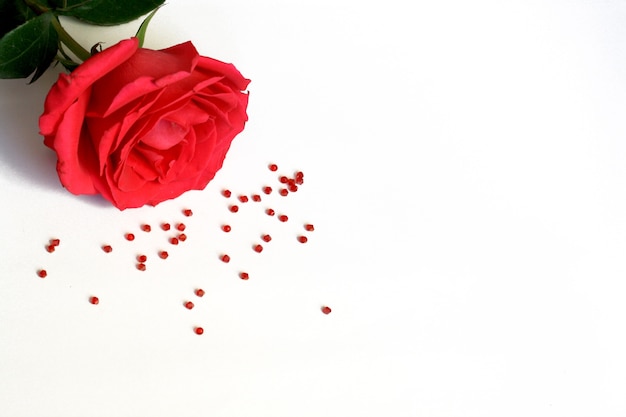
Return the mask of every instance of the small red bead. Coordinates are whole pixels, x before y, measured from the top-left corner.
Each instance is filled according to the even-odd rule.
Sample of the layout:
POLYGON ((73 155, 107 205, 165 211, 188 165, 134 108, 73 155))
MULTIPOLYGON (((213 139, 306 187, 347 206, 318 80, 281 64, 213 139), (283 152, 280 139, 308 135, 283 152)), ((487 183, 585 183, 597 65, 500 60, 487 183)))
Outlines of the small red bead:
POLYGON ((283 188, 282 188, 279 190, 279 194, 282 196, 287 196, 289 192, 287 189, 283 188))
POLYGON ((45 269, 41 269, 37 271, 37 275, 41 278, 45 278, 47 275, 47 271, 45 269))
POLYGON ((266 214, 270 216, 274 216, 275 215, 275 211, 273 209, 269 208, 266 210, 266 214))
POLYGON ((241 272, 239 275, 239 277, 243 280, 248 280, 249 278, 249 274, 245 272, 241 272))
POLYGON ((178 235, 178 240, 182 242, 186 241, 187 239, 187 238, 186 234, 182 233, 178 235))
POLYGON ((146 269, 146 265, 143 263, 138 263, 137 265, 137 269, 141 271, 145 271, 146 269))
POLYGON ((285 176, 280 176, 279 178, 279 182, 284 184, 288 182, 288 178, 285 176))
POLYGON ((332 312, 331 308, 327 306, 323 306, 321 309, 321 310, 324 314, 328 314, 332 312))
POLYGON ((260 202, 261 200, 261 196, 257 194, 253 194, 251 197, 254 202, 260 202))
POLYGON ((266 242, 270 242, 272 239, 272 238, 269 234, 265 234, 262 236, 262 240, 266 242))
POLYGON ((292 192, 297 192, 298 188, 299 187, 295 184, 290 184, 288 187, 289 191, 292 192))
POLYGON ((103 247, 102 245, 102 249, 105 253, 109 253, 112 252, 113 249, 112 248, 110 245, 104 245, 103 247))
POLYGON ((274 172, 277 171, 278 167, 276 164, 270 164, 268 168, 269 168, 269 170, 274 172))
POLYGON ((178 245, 179 241, 179 239, 175 237, 171 237, 173 238, 169 238, 171 239, 169 240, 172 245, 178 245))
POLYGON ((141 224, 141 230, 145 232, 151 232, 151 226, 147 224, 143 224, 142 226, 141 224))
POLYGON ((135 238, 134 234, 130 233, 127 233, 125 236, 126 240, 131 241, 133 241, 135 238))
POLYGON ((55 246, 59 246, 60 244, 60 239, 51 239, 50 242, 51 245, 55 246))
POLYGON ((237 198, 243 203, 245 203, 249 201, 248 197, 245 195, 241 195, 237 198))
POLYGON ((263 246, 259 244, 257 244, 252 248, 258 253, 259 253, 263 251, 263 246))
POLYGON ((297 240, 301 243, 306 243, 308 240, 309 239, 305 236, 301 236, 303 235, 299 236, 298 235, 297 240))
POLYGON ((92 298, 91 296, 89 300, 90 302, 90 303, 95 305, 99 304, 99 298, 94 296, 92 296, 92 298))
POLYGON ((234 213, 238 212, 239 208, 237 205, 231 205, 230 207, 229 205, 229 210, 234 213))
POLYGON ((223 190, 222 191, 222 195, 227 198, 231 197, 231 193, 232 194, 230 190, 226 189, 225 189, 223 190))
POLYGON ((296 177, 295 183, 299 185, 303 184, 304 180, 303 182, 303 178, 299 177, 297 179, 296 177))
POLYGON ((163 223, 161 226, 162 230, 167 231, 169 231, 171 227, 172 226, 168 223, 163 223))
POLYGON ((180 231, 184 231, 186 228, 185 224, 183 223, 179 223, 178 225, 177 223, 176 229, 180 231))
POLYGON ((199 288, 200 289, 196 289, 195 292, 196 296, 201 297, 203 297, 205 295, 205 291, 204 290, 199 288))
POLYGON ((284 215, 281 215, 277 218, 282 222, 287 222, 288 220, 288 216, 283 214, 284 215))
POLYGON ((205 332, 204 331, 202 327, 196 327, 194 330, 196 334, 201 335, 205 332))
POLYGON ((231 226, 229 225, 222 225, 222 230, 227 233, 231 231, 231 226))
POLYGON ((230 260, 230 256, 226 254, 224 254, 219 258, 223 261, 221 262, 228 263, 230 260))
POLYGON ((181 212, 183 212, 184 216, 189 217, 193 215, 193 213, 191 209, 185 209, 181 212))
POLYGON ((46 250, 50 253, 54 252, 56 247, 54 245, 50 244, 51 245, 46 246, 46 250))
POLYGON ((141 263, 145 263, 147 260, 147 256, 145 255, 138 255, 137 257, 137 261, 141 263))
POLYGON ((304 226, 305 230, 310 231, 310 232, 315 230, 313 224, 305 224, 304 226))
POLYGON ((271 195, 272 189, 272 188, 268 186, 265 186, 263 189, 263 191, 264 193, 269 195, 270 193, 271 195))
POLYGON ((159 253, 159 257, 163 259, 167 259, 169 255, 167 251, 160 251, 159 253))
POLYGON ((189 301, 184 304, 187 309, 192 309, 194 306, 193 302, 189 301))

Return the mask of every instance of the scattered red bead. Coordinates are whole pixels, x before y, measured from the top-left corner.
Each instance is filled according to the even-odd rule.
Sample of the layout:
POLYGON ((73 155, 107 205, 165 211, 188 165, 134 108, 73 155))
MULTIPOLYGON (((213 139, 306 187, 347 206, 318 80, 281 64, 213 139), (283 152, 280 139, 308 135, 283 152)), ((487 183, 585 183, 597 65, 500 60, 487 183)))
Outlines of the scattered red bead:
POLYGON ((287 189, 283 188, 282 188, 279 190, 279 194, 282 196, 287 196, 289 192, 287 189))
POLYGON ((295 183, 299 185, 303 184, 304 180, 304 175, 301 171, 297 171, 295 175, 295 183))
POLYGON ((178 235, 178 240, 182 242, 186 241, 187 238, 186 234, 182 233, 178 235))
POLYGON ((261 200, 261 196, 257 194, 253 194, 251 197, 254 202, 260 202, 261 200))
POLYGON ((137 257, 137 261, 141 263, 145 263, 147 260, 147 256, 145 255, 138 255, 137 257))
POLYGON ((306 243, 308 240, 309 239, 305 236, 301 236, 303 235, 299 236, 298 235, 297 240, 301 243, 306 243))
POLYGON ((197 335, 202 335, 204 332, 203 328, 201 327, 196 327, 194 330, 197 335))
POLYGON ((47 271, 45 269, 41 269, 37 271, 37 275, 41 278, 45 278, 47 275, 47 271))
POLYGON ((194 307, 194 303, 190 301, 189 301, 184 304, 187 309, 192 309, 194 307))
POLYGON ((266 242, 270 242, 272 239, 272 238, 269 234, 265 234, 262 236, 262 240, 266 242))
POLYGON ((279 182, 284 184, 288 182, 288 178, 285 176, 280 176, 279 178, 279 182))
POLYGON ((99 298, 94 296, 91 296, 89 300, 91 304, 95 305, 99 304, 99 298))
POLYGON ((229 205, 229 210, 234 213, 238 212, 239 208, 237 205, 231 205, 230 207, 229 205))
POLYGON ((112 252, 113 249, 112 248, 110 245, 104 245, 103 247, 102 245, 102 249, 105 253, 109 253, 112 252))
POLYGON ((258 253, 259 253, 263 251, 263 246, 259 244, 257 244, 252 248, 258 253))
POLYGON ((56 247, 60 245, 60 239, 51 239, 50 242, 51 245, 56 247))
POLYGON ((265 186, 263 189, 263 191, 264 193, 269 195, 270 193, 271 195, 272 189, 272 188, 268 186, 265 186))
POLYGON ((268 168, 269 168, 269 170, 274 172, 277 171, 278 167, 276 164, 270 164, 268 168))
POLYGON ((332 312, 331 308, 327 306, 323 306, 321 309, 321 310, 324 314, 328 314, 332 312))
POLYGON ((223 231, 227 233, 231 231, 231 226, 226 224, 227 225, 222 225, 222 227, 221 227, 223 231))
POLYGON ((179 223, 178 225, 177 223, 176 229, 180 231, 184 231, 186 228, 185 224, 183 223, 179 223))
POLYGON ((269 208, 267 209, 266 210, 266 214, 270 216, 274 216, 275 215, 275 211, 273 209, 269 208))
POLYGON ((278 218, 281 222, 287 222, 288 220, 288 216, 283 214, 284 215, 279 215, 278 218))
POLYGON ((227 198, 231 197, 231 193, 232 194, 230 190, 226 189, 225 188, 222 192, 222 195, 227 198))
POLYGON ((189 217, 193 215, 193 213, 191 209, 185 209, 181 212, 183 212, 184 216, 189 217))
POLYGON ((179 239, 175 237, 171 237, 173 238, 170 238, 169 242, 173 245, 178 245, 179 243, 179 239))
POLYGON ((125 236, 126 240, 131 241, 133 241, 135 238, 134 234, 130 233, 127 233, 125 236))
POLYGON ((205 295, 205 291, 204 290, 199 288, 195 290, 195 295, 199 297, 203 297, 205 295))
POLYGON ((165 223, 161 224, 161 226, 162 230, 167 231, 169 231, 171 227, 172 226, 168 223, 165 223))
POLYGON ((245 195, 241 195, 237 198, 243 203, 245 203, 249 201, 248 197, 245 195))
POLYGON ((141 230, 145 232, 151 232, 151 226, 147 224, 143 224, 142 226, 141 224, 141 230))
POLYGON ((167 259, 169 255, 167 251, 160 251, 159 253, 159 257, 163 259, 167 259))
POLYGON ((222 262, 227 263, 230 261, 230 256, 226 254, 223 254, 220 258, 222 262))
POLYGON ((249 274, 245 272, 241 272, 239 275, 239 277, 243 280, 248 280, 249 278, 249 274))
POLYGON ((311 232, 315 230, 313 224, 305 224, 304 226, 305 230, 309 231, 311 232))
POLYGON ((143 263, 138 263, 137 265, 137 269, 141 271, 145 271, 146 269, 146 265, 143 263))
POLYGON ((46 250, 50 253, 53 253, 55 250, 56 246, 55 246, 51 244, 46 246, 46 250))
POLYGON ((297 192, 298 188, 299 187, 295 184, 289 184, 288 189, 291 192, 297 192))

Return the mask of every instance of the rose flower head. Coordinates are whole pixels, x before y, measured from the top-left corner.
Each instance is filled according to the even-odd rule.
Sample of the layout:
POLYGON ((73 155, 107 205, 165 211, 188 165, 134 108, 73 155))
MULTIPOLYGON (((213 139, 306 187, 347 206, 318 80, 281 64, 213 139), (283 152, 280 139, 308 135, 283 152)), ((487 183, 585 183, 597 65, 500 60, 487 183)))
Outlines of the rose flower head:
POLYGON ((232 141, 244 128, 247 117, 248 94, 245 90, 250 82, 232 65, 199 55, 192 43, 186 42, 160 51, 140 48, 137 38, 131 38, 93 55, 69 74, 61 74, 48 94, 39 123, 45 145, 56 151, 58 175, 63 186, 73 194, 100 194, 120 209, 152 205, 177 197, 186 191, 204 189, 220 168, 232 141))

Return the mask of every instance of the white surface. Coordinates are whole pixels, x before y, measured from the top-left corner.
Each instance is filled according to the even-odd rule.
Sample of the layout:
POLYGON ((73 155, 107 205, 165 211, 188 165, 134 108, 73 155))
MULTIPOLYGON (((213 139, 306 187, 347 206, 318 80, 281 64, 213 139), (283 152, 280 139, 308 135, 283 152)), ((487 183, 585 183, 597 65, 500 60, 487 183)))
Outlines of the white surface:
MULTIPOLYGON (((626 240, 626 99, 626 7, 620 1, 330 1, 214 2, 172 0, 153 18, 146 46, 160 48, 191 39, 202 54, 234 63, 251 80, 250 124, 233 145, 224 168, 204 192, 194 192, 156 207, 120 212, 93 197, 73 197, 57 184, 53 153, 42 146, 36 123, 54 73, 27 87, 22 80, 0 82, 0 181, 4 226, 0 246, 0 416, 421 416, 622 416, 626 414, 625 262, 626 240), (249 193, 275 180, 265 165, 275 161, 285 173, 303 169, 306 182, 297 194, 248 204, 233 216, 219 190, 249 193), (188 206, 196 213, 186 221, 188 241, 171 250, 168 261, 157 260, 153 252, 166 244, 158 222, 183 220, 179 210, 188 206), (306 246, 294 241, 304 220, 317 226, 306 246), (284 225, 260 212, 266 202, 291 217, 284 225), (260 255, 249 247, 267 229, 275 238, 260 255), (150 255, 147 272, 135 271, 133 258, 140 252, 150 255), (56 253, 48 254, 43 247, 52 236, 63 241, 56 253), (227 266, 216 259, 224 249, 234 258, 227 266), (236 229, 228 236, 217 229, 226 220, 236 229), (251 272, 247 283, 235 277, 240 267, 251 272), (149 236, 137 230, 143 221, 155 228, 149 236), (192 296, 197 285, 208 291, 202 300, 192 296), (44 281, 34 274, 41 265, 50 272, 44 281), (107 256, 98 247, 111 242, 115 251, 107 256), (122 240, 126 231, 136 231, 135 243, 122 240), (189 298, 197 304, 190 312, 181 306, 189 298), (324 303, 334 308, 328 317, 319 311, 324 303), (98 307, 86 302, 92 294, 101 298, 98 307), (203 336, 193 334, 195 324, 205 327, 203 336)), ((85 44, 133 35, 138 24, 90 31, 69 25, 85 44)))

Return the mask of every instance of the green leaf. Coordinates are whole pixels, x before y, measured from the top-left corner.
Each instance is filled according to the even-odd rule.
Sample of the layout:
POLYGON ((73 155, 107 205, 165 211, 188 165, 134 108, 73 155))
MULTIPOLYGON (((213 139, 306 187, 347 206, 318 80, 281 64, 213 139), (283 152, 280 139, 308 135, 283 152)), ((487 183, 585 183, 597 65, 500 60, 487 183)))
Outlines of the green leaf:
POLYGON ((0 38, 7 33, 29 20, 36 17, 36 14, 21 0, 0 0, 0 38))
POLYGON ((30 20, 9 32, 0 40, 0 78, 25 78, 35 72, 30 82, 34 82, 41 76, 54 60, 58 47, 58 35, 50 23, 53 17, 51 13, 45 13, 35 18, 30 20))
POLYGON ((116 25, 129 22, 138 18, 153 10, 164 3, 165 0, 54 0, 57 7, 56 12, 61 15, 71 16, 92 24, 101 25, 116 25))
POLYGON ((159 6, 148 15, 144 20, 140 26, 135 36, 138 38, 139 42, 139 48, 143 47, 147 29, 150 22, 153 17, 159 9, 162 6, 159 6))

